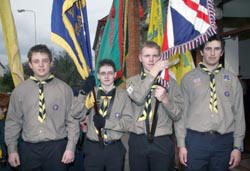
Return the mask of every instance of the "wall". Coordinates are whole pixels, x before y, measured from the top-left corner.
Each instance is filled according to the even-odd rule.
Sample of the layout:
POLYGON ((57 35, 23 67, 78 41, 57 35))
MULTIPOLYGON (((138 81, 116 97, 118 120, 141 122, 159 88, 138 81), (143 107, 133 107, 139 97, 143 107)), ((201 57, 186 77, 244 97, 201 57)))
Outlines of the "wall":
POLYGON ((225 56, 224 60, 225 64, 225 68, 230 71, 234 73, 235 75, 239 75, 239 52, 238 37, 232 37, 234 38, 226 39, 225 42, 225 56))
POLYGON ((247 40, 239 41, 239 59, 240 71, 240 75, 245 79, 250 79, 250 39, 247 40))
POLYGON ((249 11, 250 4, 250 0, 234 0, 232 1, 231 1, 227 3, 223 6, 223 16, 226 17, 250 17, 250 9, 249 11))

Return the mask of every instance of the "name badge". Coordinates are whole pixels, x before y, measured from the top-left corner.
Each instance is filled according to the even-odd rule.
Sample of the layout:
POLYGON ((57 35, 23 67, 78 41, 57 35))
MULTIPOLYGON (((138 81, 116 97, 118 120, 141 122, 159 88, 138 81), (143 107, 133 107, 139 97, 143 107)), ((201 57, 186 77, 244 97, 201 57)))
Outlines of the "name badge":
POLYGON ((199 78, 195 78, 193 81, 193 82, 196 86, 201 85, 201 79, 199 78))

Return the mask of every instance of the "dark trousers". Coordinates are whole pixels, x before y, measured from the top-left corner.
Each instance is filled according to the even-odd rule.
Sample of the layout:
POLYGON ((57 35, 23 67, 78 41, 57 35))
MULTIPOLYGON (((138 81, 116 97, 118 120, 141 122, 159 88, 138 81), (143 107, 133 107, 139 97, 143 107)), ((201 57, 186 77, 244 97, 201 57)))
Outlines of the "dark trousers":
POLYGON ((80 132, 80 136, 79 138, 76 146, 75 159, 73 163, 69 164, 69 171, 84 171, 84 167, 83 163, 84 165, 83 159, 84 161, 83 154, 83 149, 86 148, 82 145, 84 145, 85 133, 84 134, 81 130, 80 132))
POLYGON ((4 130, 5 120, 0 120, 0 147, 2 151, 2 158, 0 158, 0 161, 2 159, 3 160, 7 160, 7 153, 6 146, 4 140, 4 130))
POLYGON ((66 146, 67 142, 66 138, 62 140, 48 141, 47 142, 31 143, 21 141, 19 145, 19 152, 21 163, 21 171, 67 171, 67 165, 66 165, 61 162, 66 146))
POLYGON ((124 165, 126 150, 124 146, 121 141, 116 141, 113 143, 106 145, 101 144, 98 142, 94 142, 87 139, 85 142, 84 147, 84 167, 85 171, 123 171, 124 165))
POLYGON ((191 130, 187 130, 186 138, 185 140, 186 146, 188 153, 187 158, 187 162, 188 168, 187 166, 186 171, 228 171, 230 156, 231 153, 233 148, 233 133, 229 133, 222 135, 221 135, 217 133, 203 133, 191 130))
POLYGON ((132 133, 130 135, 128 145, 129 143, 129 161, 130 171, 170 171, 174 170, 174 152, 175 148, 173 142, 170 137, 170 136, 167 135, 163 136, 155 137, 153 142, 151 144, 148 140, 146 135, 139 135, 132 133))

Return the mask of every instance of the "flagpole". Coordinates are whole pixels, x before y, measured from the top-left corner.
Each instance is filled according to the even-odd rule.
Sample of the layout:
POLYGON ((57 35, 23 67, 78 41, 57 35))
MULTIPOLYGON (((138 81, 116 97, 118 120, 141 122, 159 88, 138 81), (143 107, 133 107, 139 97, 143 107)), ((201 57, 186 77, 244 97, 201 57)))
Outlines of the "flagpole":
MULTIPOLYGON (((98 113, 97 101, 95 89, 93 87, 92 91, 94 98, 94 106, 95 114, 98 115, 98 114, 100 115, 99 111, 98 113)), ((103 142, 103 138, 101 132, 101 128, 97 128, 98 132, 98 136, 99 142, 101 142, 102 145, 104 141, 103 142)), ((80 10, 81 18, 82 23, 81 24, 82 30, 84 26, 84 19, 82 11, 83 10, 80 10)), ((80 8, 81 9, 82 9, 82 0, 80 0, 77 2, 80 8)), ((88 69, 90 69, 90 73, 89 76, 92 72, 91 67, 88 69)))
MULTIPOLYGON (((95 113, 96 115, 100 115, 100 113, 98 111, 97 103, 95 89, 93 88, 92 90, 94 98, 94 107, 95 113)), ((101 132, 101 128, 97 128, 98 132, 98 136, 99 142, 103 143, 104 142, 103 139, 101 132)))

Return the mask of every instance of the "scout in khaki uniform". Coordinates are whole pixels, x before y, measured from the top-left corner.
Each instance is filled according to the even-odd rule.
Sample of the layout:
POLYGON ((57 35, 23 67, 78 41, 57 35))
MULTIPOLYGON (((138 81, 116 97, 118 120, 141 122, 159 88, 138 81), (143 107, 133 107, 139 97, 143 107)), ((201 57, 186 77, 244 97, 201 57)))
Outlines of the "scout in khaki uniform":
POLYGON ((163 171, 172 170, 174 166, 174 145, 170 136, 173 133, 172 128, 174 122, 180 119, 182 112, 182 108, 183 102, 181 93, 176 81, 170 78, 169 83, 168 90, 161 86, 156 84, 157 76, 161 70, 165 69, 168 65, 167 61, 160 60, 160 47, 155 42, 149 41, 144 43, 139 58, 140 62, 142 63, 143 71, 139 74, 132 77, 127 80, 127 91, 132 101, 134 112, 134 126, 130 133, 129 142, 129 163, 131 171, 163 171), (155 110, 156 100, 160 101, 156 112, 155 110))
POLYGON ((221 64, 219 64, 220 57, 223 55, 224 43, 217 34, 208 40, 201 48, 201 54, 203 57, 203 62, 199 64, 197 68, 185 75, 181 83, 181 89, 183 93, 185 103, 183 117, 177 124, 176 135, 179 148, 180 148, 179 155, 181 163, 185 165, 187 171, 226 171, 237 166, 239 164, 241 157, 241 152, 243 149, 243 141, 245 133, 245 125, 242 89, 241 85, 237 77, 232 73, 224 69, 221 64))
POLYGON ((63 171, 67 170, 67 164, 73 162, 75 148, 79 135, 79 126, 78 121, 73 119, 71 115, 71 111, 73 96, 72 89, 67 84, 53 76, 50 72, 52 61, 52 56, 50 50, 44 45, 35 45, 30 50, 28 54, 29 62, 29 66, 35 74, 15 88, 11 95, 10 100, 9 107, 5 124, 5 141, 8 147, 9 162, 12 167, 16 167, 20 165, 22 171, 63 171), (21 132, 21 141, 19 145, 17 144, 21 132))
MULTIPOLYGON (((114 86, 114 80, 116 76, 115 67, 113 60, 105 59, 99 62, 97 73, 97 77, 100 81, 101 85, 96 88, 97 105, 98 115, 93 107, 91 108, 87 123, 88 126, 84 148, 84 152, 85 156, 84 161, 84 167, 86 171, 121 171, 123 170, 125 155, 126 151, 124 146, 121 141, 121 137, 123 136, 124 132, 129 129, 132 121, 131 114, 132 116, 132 111, 131 102, 127 95, 126 91, 120 88, 114 86), (101 134, 98 132, 101 131, 101 134)), ((74 107, 76 111, 81 111, 81 113, 74 113, 73 117, 80 118, 86 115, 87 110, 83 104, 85 96, 80 94, 77 99, 78 103, 74 107)), ((84 92, 87 93, 93 88, 85 88, 88 87, 93 87, 95 83, 92 82, 93 78, 89 77, 86 82, 83 88, 84 92)))

